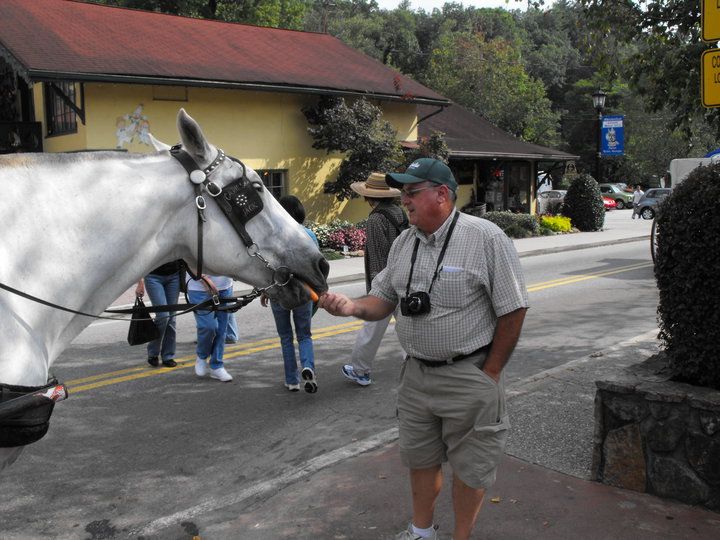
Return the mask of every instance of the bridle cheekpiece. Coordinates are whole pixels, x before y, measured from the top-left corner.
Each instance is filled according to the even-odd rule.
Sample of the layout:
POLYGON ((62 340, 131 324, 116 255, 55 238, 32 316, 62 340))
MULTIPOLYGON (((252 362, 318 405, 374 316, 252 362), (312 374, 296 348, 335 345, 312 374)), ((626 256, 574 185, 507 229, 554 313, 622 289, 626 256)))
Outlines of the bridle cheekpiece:
POLYGON ((206 220, 204 213, 207 206, 203 190, 214 199, 244 243, 248 256, 259 259, 273 274, 272 284, 262 288, 254 287, 253 295, 258 296, 273 287, 282 287, 287 285, 293 276, 289 268, 282 266, 274 268, 267 259, 263 257, 257 244, 253 241, 246 228, 247 222, 262 211, 264 207, 263 201, 247 176, 247 169, 241 161, 226 155, 222 149, 217 148, 217 157, 206 167, 202 170, 190 155, 179 144, 170 148, 170 153, 186 170, 195 191, 195 203, 198 214, 198 235, 197 276, 191 276, 197 280, 202 274, 203 260, 203 224, 206 220), (242 175, 225 186, 220 186, 208 179, 226 159, 230 159, 242 167, 242 175))

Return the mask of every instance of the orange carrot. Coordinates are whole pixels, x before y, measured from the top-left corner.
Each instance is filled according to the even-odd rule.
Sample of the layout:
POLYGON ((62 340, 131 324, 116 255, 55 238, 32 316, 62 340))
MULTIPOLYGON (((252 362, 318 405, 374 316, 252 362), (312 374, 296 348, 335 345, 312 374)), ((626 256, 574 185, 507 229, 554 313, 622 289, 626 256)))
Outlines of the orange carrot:
POLYGON ((304 284, 310 295, 310 298, 312 302, 318 302, 319 298, 318 294, 306 283, 304 283, 304 284))

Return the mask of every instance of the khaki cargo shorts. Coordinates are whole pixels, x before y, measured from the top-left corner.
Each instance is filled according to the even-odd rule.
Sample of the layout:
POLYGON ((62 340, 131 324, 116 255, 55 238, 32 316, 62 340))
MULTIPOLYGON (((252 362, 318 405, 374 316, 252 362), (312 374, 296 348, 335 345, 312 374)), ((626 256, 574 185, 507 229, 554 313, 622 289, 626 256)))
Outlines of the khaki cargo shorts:
POLYGON ((406 359, 401 371, 398 390, 397 413, 399 424, 399 445, 402 462, 409 468, 418 469, 428 468, 449 461, 455 474, 467 485, 474 489, 489 488, 495 481, 497 467, 502 457, 508 436, 509 422, 506 407, 503 380, 498 384, 478 367, 486 359, 484 354, 441 367, 428 367, 411 358, 406 359))

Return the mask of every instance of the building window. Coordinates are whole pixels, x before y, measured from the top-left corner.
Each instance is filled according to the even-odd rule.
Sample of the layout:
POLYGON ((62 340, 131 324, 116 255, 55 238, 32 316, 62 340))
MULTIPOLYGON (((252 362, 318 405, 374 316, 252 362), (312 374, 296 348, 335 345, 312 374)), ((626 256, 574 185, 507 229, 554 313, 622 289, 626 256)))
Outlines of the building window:
POLYGON ((286 184, 287 170, 257 170, 257 172, 261 178, 264 184, 274 197, 278 199, 286 193, 286 184))
MULTIPOLYGON (((77 130, 77 117, 75 112, 58 94, 50 85, 49 83, 45 83, 44 88, 47 135, 59 135, 69 133, 75 133, 77 130)), ((68 82, 53 82, 67 98, 74 103, 76 103, 75 87, 74 83, 68 82)))

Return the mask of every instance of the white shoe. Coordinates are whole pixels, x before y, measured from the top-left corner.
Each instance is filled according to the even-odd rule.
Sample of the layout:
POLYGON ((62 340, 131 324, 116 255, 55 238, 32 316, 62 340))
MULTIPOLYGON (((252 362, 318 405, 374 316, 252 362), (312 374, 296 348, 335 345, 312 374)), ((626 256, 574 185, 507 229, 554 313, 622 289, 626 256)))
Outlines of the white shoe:
POLYGON ((210 370, 210 374, 211 378, 217 379, 223 382, 229 382, 233 380, 232 376, 228 373, 224 367, 219 368, 210 370))
POLYGON ((300 388, 299 383, 289 384, 285 383, 285 385, 286 389, 292 392, 298 392, 300 388))
POLYGON ((410 524, 407 529, 401 532, 395 536, 395 540, 438 540, 438 525, 433 525, 433 533, 428 537, 424 538, 417 535, 413 533, 412 524, 410 524))
POLYGON ((203 377, 207 375, 208 371, 208 367, 205 359, 197 357, 195 365, 195 372, 198 377, 203 377))

